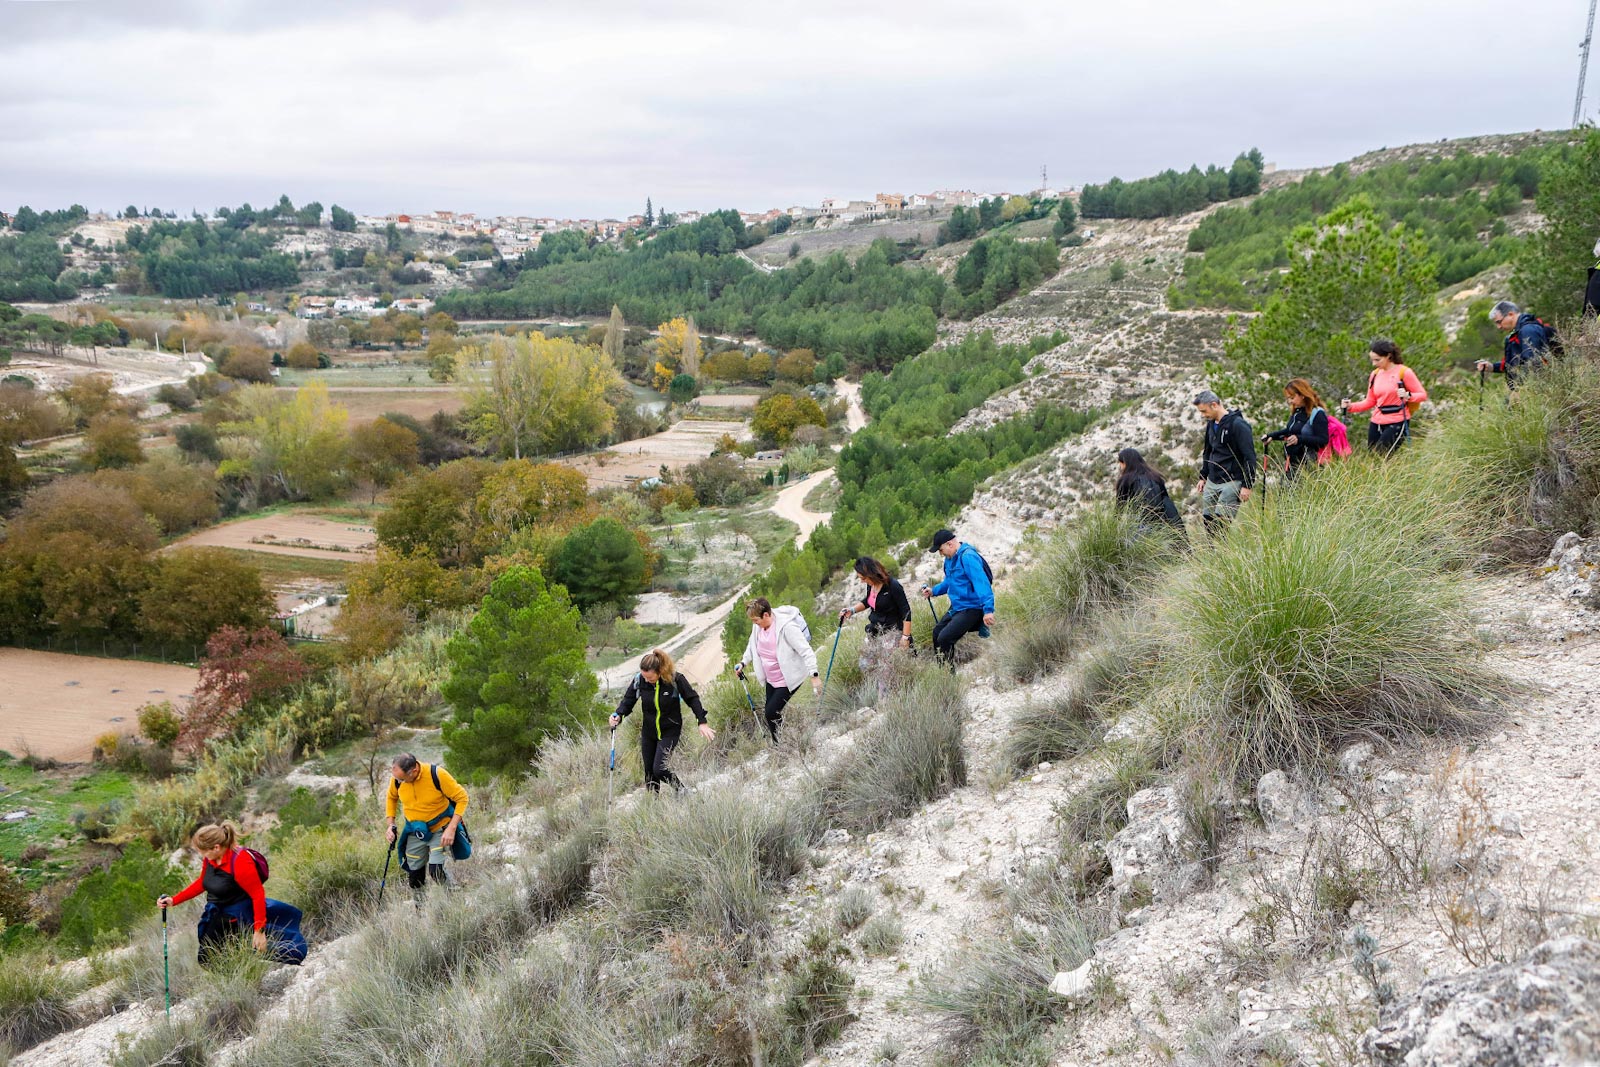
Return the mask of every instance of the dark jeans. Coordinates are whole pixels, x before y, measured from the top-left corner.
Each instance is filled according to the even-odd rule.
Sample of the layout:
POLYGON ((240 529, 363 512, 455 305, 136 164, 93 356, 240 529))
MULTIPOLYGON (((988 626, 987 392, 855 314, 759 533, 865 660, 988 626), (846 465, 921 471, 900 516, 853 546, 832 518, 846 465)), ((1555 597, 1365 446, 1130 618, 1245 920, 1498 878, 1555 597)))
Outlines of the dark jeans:
POLYGON ((933 642, 936 656, 953 670, 954 669, 953 648, 958 641, 968 633, 976 630, 982 625, 983 611, 977 607, 948 612, 936 624, 933 633, 933 642))
POLYGON ((668 783, 677 788, 682 788, 682 783, 668 767, 670 758, 681 737, 681 729, 668 729, 660 739, 653 736, 653 723, 642 724, 640 738, 641 754, 647 789, 658 792, 662 783, 668 783))
POLYGON ((767 682, 765 696, 764 715, 769 732, 773 741, 777 741, 778 729, 782 719, 782 712, 792 695, 792 691, 785 686, 775 687, 767 682))
POLYGON ((1369 450, 1381 452, 1386 455, 1394 453, 1409 439, 1409 419, 1401 422, 1384 425, 1369 422, 1368 431, 1368 444, 1369 450))

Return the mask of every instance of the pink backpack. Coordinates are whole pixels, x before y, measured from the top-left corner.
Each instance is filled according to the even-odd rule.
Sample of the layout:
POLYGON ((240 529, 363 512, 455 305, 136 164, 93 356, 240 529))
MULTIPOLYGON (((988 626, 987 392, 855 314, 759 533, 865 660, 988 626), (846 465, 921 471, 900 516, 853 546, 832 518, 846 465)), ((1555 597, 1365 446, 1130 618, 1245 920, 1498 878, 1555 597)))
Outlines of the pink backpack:
POLYGON ((1329 442, 1318 453, 1318 461, 1319 465, 1328 463, 1334 456, 1344 457, 1350 455, 1352 451, 1345 424, 1330 413, 1325 412, 1329 428, 1329 442))

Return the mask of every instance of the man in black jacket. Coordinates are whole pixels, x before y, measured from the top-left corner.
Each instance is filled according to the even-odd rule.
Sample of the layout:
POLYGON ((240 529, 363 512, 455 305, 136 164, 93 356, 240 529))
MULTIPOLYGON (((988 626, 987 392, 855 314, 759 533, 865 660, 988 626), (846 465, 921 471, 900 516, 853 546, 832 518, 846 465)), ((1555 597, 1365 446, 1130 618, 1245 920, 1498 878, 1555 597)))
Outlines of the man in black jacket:
POLYGON ((1193 403, 1206 421, 1197 489, 1202 493, 1202 518, 1209 534, 1221 533, 1236 514, 1241 503, 1249 500, 1257 470, 1252 427, 1237 410, 1228 411, 1218 396, 1210 390, 1203 390, 1195 396, 1193 403))

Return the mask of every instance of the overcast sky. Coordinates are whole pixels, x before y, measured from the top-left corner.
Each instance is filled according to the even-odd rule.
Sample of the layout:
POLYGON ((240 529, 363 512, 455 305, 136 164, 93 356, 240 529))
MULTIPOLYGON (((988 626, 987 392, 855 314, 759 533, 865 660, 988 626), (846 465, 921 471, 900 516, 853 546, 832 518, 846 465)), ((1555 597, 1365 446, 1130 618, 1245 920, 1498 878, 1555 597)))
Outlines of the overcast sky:
POLYGON ((455 4, 439 0, 266 1, 0 0, 0 206, 189 209, 314 199, 368 212, 446 210, 615 217, 642 210, 646 196, 668 209, 815 205, 825 196, 963 188, 1021 191, 1036 187, 1044 163, 1054 187, 1229 159, 1252 144, 1282 167, 1330 163, 1382 146, 1483 133, 1562 128, 1570 123, 1586 0, 1095 0, 924 0, 906 4, 605 0, 455 4))

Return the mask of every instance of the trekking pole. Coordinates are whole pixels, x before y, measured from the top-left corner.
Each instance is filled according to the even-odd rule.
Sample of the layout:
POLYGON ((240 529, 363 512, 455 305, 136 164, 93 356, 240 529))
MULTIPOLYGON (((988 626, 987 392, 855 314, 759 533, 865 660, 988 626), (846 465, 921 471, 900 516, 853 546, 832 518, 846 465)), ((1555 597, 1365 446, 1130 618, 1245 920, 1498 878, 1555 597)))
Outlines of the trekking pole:
POLYGON ((170 1025, 171 1013, 169 955, 168 924, 168 908, 164 905, 161 909, 163 937, 163 963, 164 995, 166 1019, 170 1025))
POLYGON ((387 876, 396 846, 398 835, 396 835, 396 839, 389 842, 386 857, 382 878, 380 882, 380 894, 378 900, 378 907, 381 908, 383 898, 386 887, 387 876))
POLYGON ((736 670, 735 674, 740 681, 746 696, 753 723, 759 736, 762 732, 762 725, 745 676, 741 670, 736 670))
POLYGON ((1481 411, 1483 407, 1486 372, 1486 368, 1479 366, 1479 381, 1480 387, 1478 399, 1478 409, 1481 411))
POLYGON ((819 707, 825 695, 828 681, 831 677, 831 670, 841 634, 844 619, 841 614, 836 630, 836 634, 822 688, 819 694, 819 707))
POLYGON ((608 793, 607 804, 607 811, 608 817, 612 798, 612 794, 616 754, 615 743, 615 736, 616 726, 611 726, 610 731, 610 751, 607 770, 608 793))

